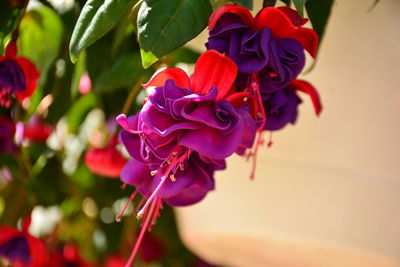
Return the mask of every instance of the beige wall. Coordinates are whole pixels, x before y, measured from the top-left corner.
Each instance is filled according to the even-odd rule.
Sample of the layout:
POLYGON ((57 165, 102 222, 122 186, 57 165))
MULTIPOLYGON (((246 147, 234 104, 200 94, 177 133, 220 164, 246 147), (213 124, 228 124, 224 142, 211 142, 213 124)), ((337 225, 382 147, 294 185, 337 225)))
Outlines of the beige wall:
MULTIPOLYGON (((181 233, 187 244, 196 252, 213 262, 231 266, 400 266, 400 83, 400 0, 382 0, 372 11, 368 11, 374 0, 337 0, 333 12, 315 69, 303 77, 311 82, 319 89, 324 106, 321 118, 315 118, 310 101, 304 96, 297 125, 273 134, 274 145, 271 149, 263 148, 260 154, 256 180, 252 182, 248 180, 250 166, 243 158, 233 157, 228 160, 228 169, 216 175, 216 191, 209 194, 204 201, 192 207, 177 209, 181 233)), ((191 43, 201 47, 206 35, 191 43)))

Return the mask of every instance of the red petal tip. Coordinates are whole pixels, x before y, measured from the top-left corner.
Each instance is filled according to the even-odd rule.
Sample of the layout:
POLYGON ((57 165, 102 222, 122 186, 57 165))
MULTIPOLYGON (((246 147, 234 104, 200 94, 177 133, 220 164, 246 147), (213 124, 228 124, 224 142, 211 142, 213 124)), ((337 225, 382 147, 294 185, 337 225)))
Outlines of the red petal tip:
POLYGON ((253 17, 248 9, 244 7, 237 5, 232 4, 228 4, 220 7, 213 12, 210 17, 208 22, 208 26, 209 30, 212 30, 215 26, 220 18, 225 14, 227 13, 231 13, 236 15, 239 16, 244 23, 249 26, 252 27, 254 23, 254 21, 253 17))
POLYGON ((309 95, 313 104, 316 116, 319 116, 322 110, 322 104, 318 93, 314 86, 308 82, 303 80, 296 80, 298 79, 291 81, 290 87, 295 90, 303 92, 309 95))
POLYGON ((220 53, 215 50, 208 50, 200 56, 195 66, 195 70, 191 78, 191 83, 193 92, 201 94, 207 94, 213 86, 216 86, 218 90, 218 94, 217 99, 219 100, 225 98, 228 94, 236 78, 237 72, 237 67, 235 63, 228 57, 220 53))
POLYGON ((182 70, 178 68, 164 68, 159 70, 150 78, 150 79, 148 83, 144 84, 141 85, 145 88, 147 88, 153 86, 163 86, 168 79, 173 79, 178 86, 184 88, 190 88, 190 80, 186 73, 182 70))

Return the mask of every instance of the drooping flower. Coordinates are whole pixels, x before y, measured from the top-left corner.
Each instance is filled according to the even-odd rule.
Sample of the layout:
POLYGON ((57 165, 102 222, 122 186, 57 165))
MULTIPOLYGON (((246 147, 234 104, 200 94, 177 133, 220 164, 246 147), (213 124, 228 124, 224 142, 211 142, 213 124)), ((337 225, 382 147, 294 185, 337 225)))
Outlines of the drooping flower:
POLYGON ((172 68, 156 73, 145 87, 154 86, 156 87, 141 110, 137 115, 127 118, 121 114, 117 119, 125 130, 121 132, 121 140, 133 158, 122 171, 122 181, 135 186, 144 195, 148 197, 152 194, 160 182, 164 183, 161 189, 157 190, 157 195, 171 205, 187 205, 192 204, 202 199, 208 191, 213 189, 213 171, 225 168, 224 160, 241 147, 251 147, 254 141, 255 125, 249 113, 246 105, 236 108, 224 98, 231 94, 230 90, 236 74, 236 67, 230 59, 214 51, 210 50, 199 58, 193 75, 191 79, 181 70, 172 68), (224 69, 224 73, 220 74, 216 69, 224 69), (164 179, 172 174, 174 179, 164 179), (214 64, 216 68, 210 68, 209 64, 214 64), (185 190, 189 190, 190 194, 185 194, 185 190))
POLYGON ((315 57, 318 44, 318 38, 316 34, 313 30, 302 27, 307 20, 298 16, 297 12, 287 7, 269 7, 262 9, 254 19, 249 10, 243 7, 235 5, 226 5, 219 8, 211 15, 208 26, 210 31, 208 42, 206 45, 208 49, 214 49, 220 52, 225 53, 234 60, 238 67, 239 71, 236 85, 241 89, 248 87, 251 82, 251 73, 258 73, 261 94, 267 93, 284 88, 290 83, 292 79, 296 78, 303 68, 305 63, 305 59, 304 50, 308 51, 312 57, 315 57))
POLYGON ((298 95, 297 95, 296 91, 304 92, 311 96, 312 102, 314 105, 315 112, 318 117, 321 110, 320 102, 319 97, 314 87, 309 83, 305 81, 296 79, 292 81, 289 85, 281 90, 276 91, 263 95, 263 105, 265 110, 266 120, 264 128, 266 130, 278 130, 282 128, 289 123, 294 124, 297 118, 297 109, 298 105, 302 102, 298 95))
POLYGON ((36 82, 39 77, 39 73, 34 65, 31 61, 26 58, 16 56, 17 52, 15 43, 12 42, 7 46, 5 55, 0 57, 0 105, 8 108, 11 104, 11 95, 14 94, 18 101, 22 102, 26 98, 32 95, 36 87, 36 82))
POLYGON ((22 232, 16 229, 11 227, 5 226, 0 227, 0 258, 3 257, 13 264, 13 266, 30 267, 41 267, 45 265, 47 261, 47 254, 45 246, 43 242, 39 239, 29 234, 28 230, 30 218, 23 223, 23 227, 22 232))
POLYGON ((59 250, 55 252, 50 255, 48 264, 45 266, 51 267, 55 266, 60 267, 87 267, 92 266, 88 263, 81 257, 79 252, 77 248, 73 245, 68 244, 70 245, 66 245, 59 250))
POLYGON ((15 126, 14 122, 10 119, 6 117, 0 117, 0 153, 13 153, 17 151, 17 147, 14 143, 14 136, 16 127, 15 126))
POLYGON ((144 87, 154 87, 147 101, 139 113, 128 118, 122 114, 116 119, 124 129, 119 138, 133 158, 124 168, 120 179, 125 183, 134 185, 141 194, 145 196, 146 201, 138 213, 138 217, 145 217, 140 235, 129 260, 128 265, 137 252, 145 230, 156 218, 163 201, 173 206, 181 206, 193 204, 203 199, 208 192, 214 188, 214 171, 225 168, 225 159, 237 151, 252 147, 254 140, 256 126, 249 112, 250 108, 245 101, 237 101, 236 94, 232 86, 236 77, 237 71, 235 63, 227 57, 213 50, 209 50, 198 59, 193 75, 189 78, 185 72, 176 68, 167 68, 156 73, 144 87), (234 105, 226 99, 235 100, 234 105))
POLYGON ((117 150, 116 145, 117 143, 116 138, 112 138, 108 146, 104 148, 92 148, 87 151, 85 155, 85 162, 90 171, 98 175, 111 178, 116 178, 120 177, 121 171, 124 166, 127 162, 123 155, 117 150))

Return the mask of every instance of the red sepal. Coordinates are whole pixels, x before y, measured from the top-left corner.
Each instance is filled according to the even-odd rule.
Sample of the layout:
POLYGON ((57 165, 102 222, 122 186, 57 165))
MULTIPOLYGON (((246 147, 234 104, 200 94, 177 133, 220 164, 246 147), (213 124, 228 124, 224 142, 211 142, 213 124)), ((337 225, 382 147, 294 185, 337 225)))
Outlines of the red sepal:
POLYGON ((231 4, 227 4, 229 5, 224 5, 215 10, 211 15, 208 22, 208 26, 209 30, 212 30, 215 26, 218 21, 222 16, 223 15, 227 13, 230 13, 238 15, 245 24, 251 27, 254 25, 254 20, 252 15, 247 8, 237 5, 231 4))
POLYGON ((43 242, 43 241, 37 238, 30 235, 31 234, 25 234, 28 245, 31 258, 31 264, 28 266, 36 267, 40 267, 45 265, 48 259, 47 251, 43 242))
POLYGON ((16 237, 21 236, 24 234, 17 230, 17 229, 6 226, 2 226, 4 227, 0 227, 0 244, 2 244, 16 237))
POLYGON ((256 104, 255 98, 250 94, 246 92, 239 92, 228 96, 226 99, 228 101, 236 108, 238 108, 246 104, 250 105, 249 106, 249 112, 254 119, 257 119, 257 115, 256 104))
POLYGON ((309 95, 313 104, 316 115, 319 116, 319 115, 322 110, 322 106, 319 95, 317 91, 313 85, 308 82, 303 80, 298 80, 296 79, 291 82, 289 86, 294 90, 303 92, 309 95))
POLYGON ((125 260, 119 256, 108 256, 105 261, 105 267, 124 267, 125 265, 125 260))
POLYGON ((85 160, 86 164, 90 171, 96 174, 107 177, 114 178, 118 178, 124 165, 128 162, 115 147, 116 146, 111 145, 111 146, 104 148, 93 148, 88 150, 85 155, 85 160))
POLYGON ((237 67, 235 63, 228 57, 214 50, 208 50, 200 56, 197 62, 192 76, 191 77, 191 87, 194 93, 206 95, 214 85, 218 90, 217 100, 224 99, 228 94, 236 78, 237 72, 237 67))
POLYGON ((24 233, 28 233, 31 222, 32 221, 31 214, 29 214, 29 215, 25 217, 22 221, 22 232, 24 233))
POLYGON ((32 141, 37 142, 45 142, 50 135, 52 131, 52 127, 41 120, 42 119, 34 115, 28 123, 24 128, 24 137, 32 141))
POLYGON ((318 38, 317 34, 313 30, 306 28, 301 28, 296 26, 292 21, 286 14, 286 13, 277 8, 269 7, 265 8, 258 13, 255 19, 255 24, 257 29, 260 30, 266 27, 270 28, 274 37, 279 38, 291 38, 297 40, 310 55, 315 58, 318 45, 318 38))
MULTIPOLYGON (((31 267, 37 267, 44 266, 47 261, 47 252, 44 243, 39 239, 30 235, 30 234, 26 232, 22 232, 14 228, 9 227, 5 226, 6 227, 0 227, 0 245, 14 238, 24 236, 26 239, 28 245, 31 261, 29 265, 31 267)), ((29 224, 26 222, 24 228, 29 224)), ((24 266, 26 265, 21 265, 24 266)))
POLYGON ((173 79, 177 85, 178 86, 182 88, 190 88, 190 80, 186 73, 182 70, 178 68, 165 68, 158 70, 150 79, 148 83, 141 85, 145 88, 147 88, 151 86, 164 86, 165 82, 169 79, 173 79))
POLYGON ((308 19, 307 18, 303 18, 300 16, 299 15, 297 11, 291 8, 285 6, 277 7, 277 9, 278 9, 284 13, 291 21, 295 26, 300 27, 307 23, 308 21, 308 19))
POLYGON ((29 60, 26 58, 20 57, 16 57, 15 60, 20 66, 23 70, 26 81, 26 89, 20 92, 18 91, 14 93, 19 102, 21 102, 26 98, 31 96, 35 90, 37 85, 37 79, 38 79, 40 75, 34 64, 29 60))

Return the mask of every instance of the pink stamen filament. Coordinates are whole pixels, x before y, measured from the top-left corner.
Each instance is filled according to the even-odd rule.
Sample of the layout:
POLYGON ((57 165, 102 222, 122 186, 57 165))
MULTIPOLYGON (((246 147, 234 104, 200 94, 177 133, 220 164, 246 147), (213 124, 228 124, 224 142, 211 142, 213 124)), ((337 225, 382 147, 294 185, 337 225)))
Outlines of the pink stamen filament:
POLYGON ((127 264, 126 262, 125 267, 130 267, 137 253, 141 243, 144 235, 147 229, 152 217, 153 212, 156 206, 158 197, 156 197, 156 201, 151 202, 151 206, 149 211, 147 215, 141 230, 138 238, 135 244, 131 254, 129 258, 127 264))
POLYGON ((180 164, 184 162, 185 159, 189 157, 190 153, 190 149, 186 149, 186 150, 183 154, 183 155, 178 158, 177 157, 177 152, 173 152, 161 165, 161 168, 167 164, 169 165, 167 169, 163 174, 160 182, 147 200, 145 204, 141 210, 137 213, 137 217, 138 219, 142 218, 145 213, 146 210, 157 194, 158 192, 162 187, 165 182, 170 176, 171 170, 172 172, 175 168, 175 172, 171 175, 171 179, 175 179, 173 175, 174 175, 176 171, 180 166, 180 164))
POLYGON ((257 161, 258 148, 263 142, 262 137, 265 124, 266 120, 265 112, 259 88, 259 84, 258 75, 257 73, 253 73, 252 75, 250 87, 250 94, 252 94, 255 98, 257 107, 256 107, 259 120, 260 123, 258 128, 257 129, 257 134, 256 141, 253 147, 249 153, 248 155, 248 159, 251 158, 252 160, 252 167, 250 175, 250 179, 253 180, 255 176, 256 167, 257 161))
POLYGON ((133 200, 135 196, 136 196, 138 191, 136 191, 132 193, 128 200, 125 204, 121 211, 120 212, 115 218, 115 219, 117 222, 121 221, 123 215, 125 211, 129 205, 133 200))
POLYGON ((146 199, 144 196, 139 202, 137 206, 134 211, 134 214, 136 214, 141 208, 143 204, 146 200, 146 199))

